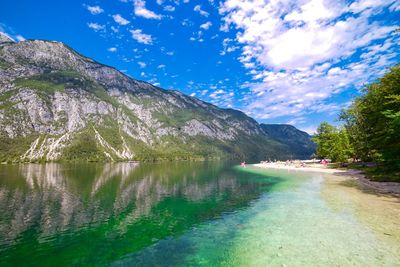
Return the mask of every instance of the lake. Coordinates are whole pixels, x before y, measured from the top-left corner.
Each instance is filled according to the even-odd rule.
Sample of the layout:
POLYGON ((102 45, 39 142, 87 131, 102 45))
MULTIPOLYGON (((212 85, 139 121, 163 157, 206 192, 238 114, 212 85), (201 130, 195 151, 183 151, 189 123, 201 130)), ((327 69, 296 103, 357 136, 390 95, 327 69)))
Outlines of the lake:
POLYGON ((227 162, 180 162, 176 163, 141 164, 124 163, 102 164, 40 164, 0 165, 0 266, 311 266, 400 266, 399 218, 400 214, 399 203, 395 199, 362 192, 341 178, 318 173, 313 173, 263 170, 252 167, 242 168, 227 162))

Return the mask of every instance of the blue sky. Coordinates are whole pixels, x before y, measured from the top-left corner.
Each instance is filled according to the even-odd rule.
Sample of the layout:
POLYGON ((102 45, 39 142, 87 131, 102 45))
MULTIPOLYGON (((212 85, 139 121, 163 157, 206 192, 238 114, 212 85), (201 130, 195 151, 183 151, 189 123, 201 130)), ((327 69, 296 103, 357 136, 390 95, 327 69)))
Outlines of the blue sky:
POLYGON ((17 40, 32 39, 45 39, 65 42, 79 52, 102 63, 113 66, 134 78, 146 81, 167 89, 175 89, 222 107, 238 108, 262 123, 289 123, 312 133, 321 121, 335 122, 338 112, 349 104, 352 98, 359 94, 363 85, 374 80, 399 61, 400 45, 400 32, 394 30, 400 26, 400 1, 388 0, 332 1, 316 0, 293 1, 289 0, 266 1, 260 0, 118 0, 58 1, 2 0, 0 12, 0 30, 17 40))

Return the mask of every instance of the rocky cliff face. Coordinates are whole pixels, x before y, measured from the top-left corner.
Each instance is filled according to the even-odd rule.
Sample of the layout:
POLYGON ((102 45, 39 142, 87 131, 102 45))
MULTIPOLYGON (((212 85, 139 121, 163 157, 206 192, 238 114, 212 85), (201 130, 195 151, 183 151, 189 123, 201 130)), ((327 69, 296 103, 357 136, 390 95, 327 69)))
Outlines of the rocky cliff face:
POLYGON ((81 55, 62 43, 36 40, 16 43, 2 35, 0 41, 0 161, 50 161, 63 159, 70 160, 131 160, 174 159, 220 157, 258 157, 263 158, 267 155, 277 158, 287 156, 287 149, 282 145, 270 139, 262 130, 257 122, 237 110, 223 109, 176 91, 168 91, 144 82, 133 79, 110 67, 103 65, 81 55))

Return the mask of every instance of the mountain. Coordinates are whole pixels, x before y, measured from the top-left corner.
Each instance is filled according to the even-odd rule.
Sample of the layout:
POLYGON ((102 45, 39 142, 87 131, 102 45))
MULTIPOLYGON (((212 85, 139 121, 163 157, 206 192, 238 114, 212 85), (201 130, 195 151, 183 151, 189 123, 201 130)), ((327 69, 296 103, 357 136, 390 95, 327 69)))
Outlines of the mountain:
POLYGON ((213 105, 175 91, 162 89, 145 82, 133 79, 111 67, 99 63, 78 53, 63 43, 50 41, 30 40, 17 43, 4 35, 0 35, 0 162, 76 160, 99 161, 184 159, 222 158, 226 157, 242 159, 284 158, 290 155, 287 147, 268 137, 255 120, 236 110, 219 108, 213 105))
POLYGON ((316 144, 311 140, 311 136, 307 133, 298 129, 291 125, 281 124, 261 124, 260 126, 269 137, 278 142, 286 145, 290 151, 291 158, 296 159, 309 159, 316 149, 316 144))

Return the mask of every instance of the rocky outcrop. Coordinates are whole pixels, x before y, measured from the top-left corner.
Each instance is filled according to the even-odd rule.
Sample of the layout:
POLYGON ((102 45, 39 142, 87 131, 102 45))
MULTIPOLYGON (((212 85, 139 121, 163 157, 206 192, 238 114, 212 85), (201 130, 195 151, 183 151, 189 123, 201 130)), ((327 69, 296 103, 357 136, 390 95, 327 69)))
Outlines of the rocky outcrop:
POLYGON ((168 91, 129 77, 111 67, 106 66, 81 55, 64 44, 59 42, 33 40, 16 43, 1 34, 0 39, 0 137, 4 144, 0 146, 0 161, 30 161, 43 160, 50 161, 64 159, 109 160, 198 158, 231 156, 244 158, 250 155, 263 157, 267 154, 273 157, 284 157, 287 151, 284 146, 270 139, 262 130, 257 122, 239 111, 228 109, 223 109, 176 91, 168 91))

